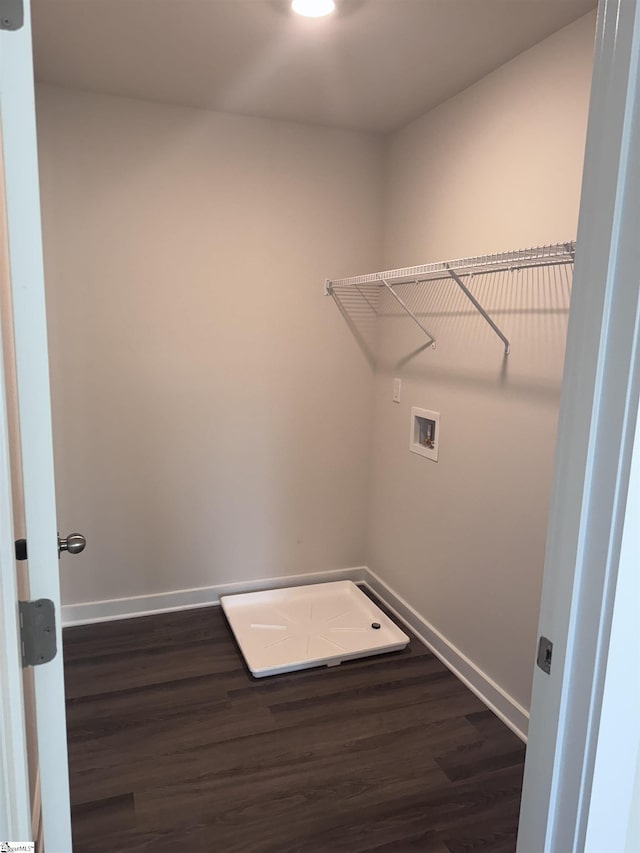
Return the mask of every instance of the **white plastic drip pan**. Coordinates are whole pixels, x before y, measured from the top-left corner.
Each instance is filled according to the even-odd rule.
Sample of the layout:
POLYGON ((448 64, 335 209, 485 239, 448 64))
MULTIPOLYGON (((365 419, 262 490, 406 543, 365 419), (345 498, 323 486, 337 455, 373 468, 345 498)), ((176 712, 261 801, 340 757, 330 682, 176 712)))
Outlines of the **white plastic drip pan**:
POLYGON ((409 638, 350 580, 225 596, 219 600, 248 666, 254 676, 261 677, 324 665, 335 666, 346 660, 400 650, 409 643, 409 638))

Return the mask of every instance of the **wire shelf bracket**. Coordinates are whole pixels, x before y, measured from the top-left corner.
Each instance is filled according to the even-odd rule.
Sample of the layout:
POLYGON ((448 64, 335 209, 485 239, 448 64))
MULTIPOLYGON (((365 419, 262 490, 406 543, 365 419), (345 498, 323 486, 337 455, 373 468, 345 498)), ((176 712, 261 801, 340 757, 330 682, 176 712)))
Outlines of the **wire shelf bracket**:
POLYGON ((510 342, 486 311, 465 285, 455 270, 449 268, 449 273, 451 277, 456 283, 465 295, 498 336, 503 341, 505 348, 505 355, 510 355, 510 342))
POLYGON ((506 271, 516 272, 524 269, 573 264, 575 257, 575 241, 571 241, 527 249, 403 268, 347 278, 325 281, 325 294, 337 299, 341 290, 355 289, 365 300, 373 312, 378 314, 373 300, 367 296, 365 288, 373 286, 386 289, 405 312, 427 337, 429 343, 434 349, 436 344, 435 338, 394 289, 399 285, 413 283, 417 285, 437 280, 452 279, 503 343, 505 355, 510 353, 511 345, 509 340, 469 289, 463 280, 474 276, 506 271))
POLYGON ((377 274, 379 279, 393 297, 401 306, 408 315, 426 335, 429 340, 427 345, 431 345, 434 349, 436 346, 436 341, 434 337, 418 319, 414 313, 410 310, 406 304, 394 290, 391 284, 384 278, 381 275, 377 274))

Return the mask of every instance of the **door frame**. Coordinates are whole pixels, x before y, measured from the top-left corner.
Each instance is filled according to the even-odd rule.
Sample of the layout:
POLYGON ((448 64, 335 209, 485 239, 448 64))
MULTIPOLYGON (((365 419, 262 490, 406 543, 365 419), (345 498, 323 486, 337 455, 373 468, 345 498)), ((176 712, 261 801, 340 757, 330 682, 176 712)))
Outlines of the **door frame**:
POLYGON ((18 595, 15 563, 10 458, 5 376, 2 341, 2 330, 0 327, 0 837, 9 840, 31 840, 32 825, 30 801, 22 668, 20 664, 21 654, 19 619, 17 604, 18 595))
POLYGON ((637 422, 625 523, 622 539, 611 631, 606 666, 606 674, 597 733, 597 742, 584 849, 596 853, 603 850, 640 850, 640 790, 633 784, 640 785, 640 625, 638 616, 640 597, 640 526, 640 418, 637 422))
MULTIPOLYGON (((640 223, 640 13, 637 0, 600 0, 575 266, 569 321, 538 634, 554 642, 551 674, 535 666, 529 735, 518 840, 518 853, 585 852, 608 654, 625 521, 632 523, 627 506, 640 390, 640 242, 637 234, 640 223)), ((609 779, 609 785, 621 784, 622 776, 609 779)))

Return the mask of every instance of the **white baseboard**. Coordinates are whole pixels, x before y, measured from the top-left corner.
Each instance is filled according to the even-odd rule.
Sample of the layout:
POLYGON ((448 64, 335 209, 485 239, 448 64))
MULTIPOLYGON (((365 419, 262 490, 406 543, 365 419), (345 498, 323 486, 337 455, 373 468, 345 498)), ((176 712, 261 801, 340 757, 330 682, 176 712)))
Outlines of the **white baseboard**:
POLYGON ((371 570, 367 569, 364 583, 444 664, 450 670, 526 744, 529 716, 527 710, 522 706, 417 612, 400 596, 371 570))
POLYGON ((383 580, 366 567, 353 568, 273 578, 265 578, 227 584, 126 598, 66 605, 62 607, 62 627, 125 619, 174 611, 217 605, 222 595, 342 580, 351 580, 356 583, 364 583, 456 676, 522 740, 526 743, 529 715, 524 708, 415 610, 383 580))
POLYGON ((233 583, 124 598, 64 605, 62 607, 62 626, 67 627, 146 616, 167 612, 198 608, 219 604, 220 596, 261 590, 279 588, 295 585, 305 585, 344 580, 351 580, 361 584, 365 579, 367 569, 363 567, 353 568, 280 577, 264 578, 233 583))

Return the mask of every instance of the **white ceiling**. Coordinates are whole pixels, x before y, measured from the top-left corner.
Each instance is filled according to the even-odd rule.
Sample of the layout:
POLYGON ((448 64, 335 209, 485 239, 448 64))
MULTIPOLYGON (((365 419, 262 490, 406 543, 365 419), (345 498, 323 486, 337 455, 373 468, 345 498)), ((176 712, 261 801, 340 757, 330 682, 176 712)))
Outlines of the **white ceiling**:
POLYGON ((32 0, 36 78, 42 82, 96 92, 246 114, 382 132, 393 131, 458 92, 540 40, 595 7, 596 0, 343 0, 342 13, 325 19, 304 19, 288 13, 286 0, 32 0))

